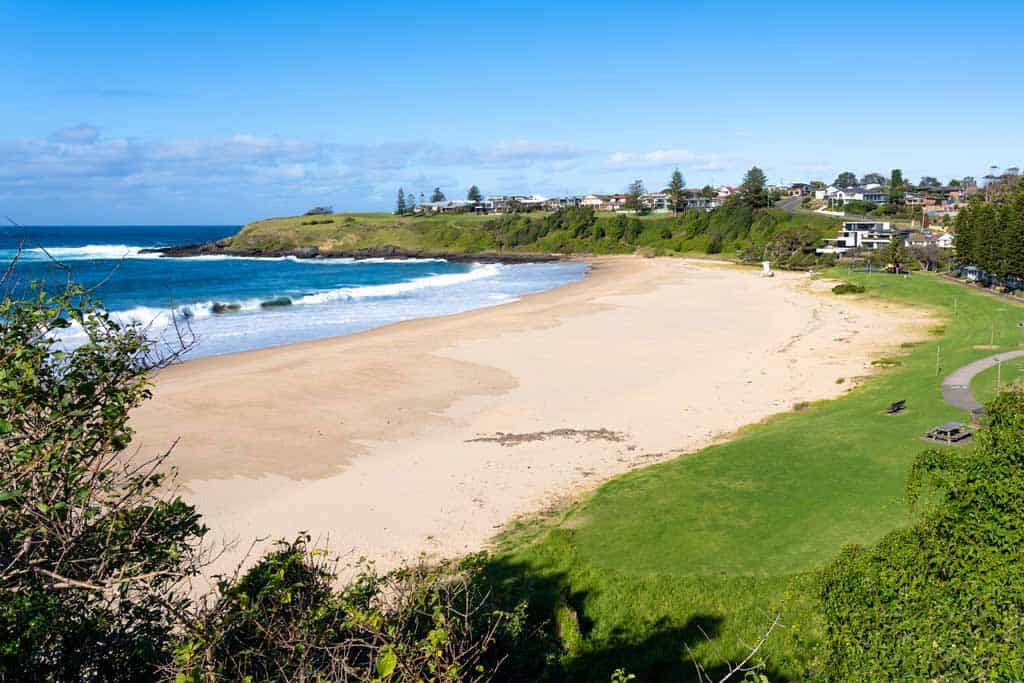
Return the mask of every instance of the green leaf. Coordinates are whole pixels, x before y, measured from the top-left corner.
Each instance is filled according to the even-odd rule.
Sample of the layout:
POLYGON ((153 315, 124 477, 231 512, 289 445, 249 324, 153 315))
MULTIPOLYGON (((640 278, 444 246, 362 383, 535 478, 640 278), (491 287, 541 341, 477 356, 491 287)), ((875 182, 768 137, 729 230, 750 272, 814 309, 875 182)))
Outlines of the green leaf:
POLYGON ((375 670, 378 676, 382 679, 388 678, 394 671, 397 665, 397 656, 393 650, 389 648, 384 650, 378 658, 375 664, 375 670))

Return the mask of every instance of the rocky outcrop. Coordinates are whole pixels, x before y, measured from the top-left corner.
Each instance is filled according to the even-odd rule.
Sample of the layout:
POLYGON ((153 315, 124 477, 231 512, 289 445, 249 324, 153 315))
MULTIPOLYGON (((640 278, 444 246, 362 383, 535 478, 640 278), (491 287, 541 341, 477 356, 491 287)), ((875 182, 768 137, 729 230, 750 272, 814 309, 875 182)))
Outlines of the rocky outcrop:
POLYGON ((304 259, 329 258, 351 258, 355 259, 384 258, 407 259, 439 258, 454 262, 503 263, 519 263, 561 260, 562 256, 550 254, 491 252, 469 253, 459 253, 405 250, 393 245, 384 245, 354 250, 324 251, 315 246, 280 249, 242 248, 232 247, 229 240, 208 243, 168 247, 156 249, 146 249, 141 253, 158 253, 165 257, 175 258, 214 255, 278 258, 288 256, 304 259))

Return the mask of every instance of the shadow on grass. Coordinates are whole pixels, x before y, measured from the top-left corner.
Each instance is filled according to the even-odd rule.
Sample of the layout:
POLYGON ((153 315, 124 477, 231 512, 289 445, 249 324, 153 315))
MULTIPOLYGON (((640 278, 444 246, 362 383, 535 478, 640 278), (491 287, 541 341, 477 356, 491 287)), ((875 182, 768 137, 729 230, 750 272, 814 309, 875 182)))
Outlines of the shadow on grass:
MULTIPOLYGON (((658 681, 707 681, 699 676, 690 650, 703 650, 696 659, 709 679, 717 682, 727 675, 731 664, 743 658, 734 656, 742 644, 719 642, 724 619, 722 615, 697 613, 681 623, 664 616, 649 621, 642 612, 636 615, 631 628, 596 623, 587 609, 597 592, 574 589, 565 573, 549 567, 540 568, 502 558, 492 558, 485 572, 509 608, 523 600, 528 601, 528 635, 522 646, 508 658, 500 670, 497 681, 609 681, 617 669, 636 675, 637 682, 658 681), (719 659, 707 653, 722 649, 725 654, 719 659)), ((765 668, 759 671, 774 683, 785 683, 791 679, 777 669, 765 668)), ((740 672, 728 680, 739 681, 744 677, 740 672)))

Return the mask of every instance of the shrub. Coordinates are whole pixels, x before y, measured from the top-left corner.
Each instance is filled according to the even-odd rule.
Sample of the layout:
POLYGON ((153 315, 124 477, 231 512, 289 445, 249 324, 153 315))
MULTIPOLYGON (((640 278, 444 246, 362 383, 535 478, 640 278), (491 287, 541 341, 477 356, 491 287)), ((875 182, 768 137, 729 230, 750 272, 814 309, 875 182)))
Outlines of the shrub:
POLYGON ((835 286, 832 288, 832 292, 837 295, 850 294, 857 294, 865 292, 865 288, 862 286, 847 282, 835 286))
POLYGON ((988 427, 977 434, 975 447, 925 450, 914 462, 907 486, 908 502, 925 508, 915 526, 890 533, 872 548, 847 547, 819 578, 828 649, 826 672, 831 680, 1022 680, 1024 672, 1024 555, 1024 418, 1024 393, 1014 390, 1000 395, 987 407, 988 427))
POLYGON ((198 627, 176 647, 176 673, 179 681, 250 680, 462 681, 488 679, 495 673, 507 653, 516 649, 517 643, 524 635, 525 607, 504 611, 498 609, 481 573, 482 555, 434 566, 416 565, 381 575, 368 566, 361 567, 354 579, 335 591, 337 575, 334 562, 309 547, 308 535, 289 543, 281 542, 239 579, 222 579, 218 598, 201 615, 198 627))
POLYGON ((141 463, 122 455, 132 436, 128 413, 150 395, 146 372, 171 360, 157 357, 137 326, 120 326, 93 303, 82 288, 72 285, 51 296, 37 286, 19 296, 9 287, 0 301, 0 570, 0 678, 12 680, 146 680, 167 660, 167 648, 177 616, 189 605, 185 582, 198 571, 199 543, 206 532, 196 511, 177 497, 162 492, 159 467, 167 454, 141 463), (60 347, 59 334, 74 324, 85 333, 86 342, 70 352, 60 347))

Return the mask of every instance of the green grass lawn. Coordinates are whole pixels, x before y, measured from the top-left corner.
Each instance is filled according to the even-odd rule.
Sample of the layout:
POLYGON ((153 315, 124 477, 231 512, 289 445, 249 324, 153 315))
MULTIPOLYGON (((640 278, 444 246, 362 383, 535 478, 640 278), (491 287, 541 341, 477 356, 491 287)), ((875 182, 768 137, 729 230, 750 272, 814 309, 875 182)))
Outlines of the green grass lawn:
POLYGON ((1005 389, 1014 384, 1024 384, 1024 358, 1017 358, 1002 363, 1001 369, 994 367, 979 373, 971 382, 970 388, 976 399, 984 403, 993 399, 1001 388, 1005 389))
POLYGON ((903 495, 906 474, 913 457, 927 446, 919 437, 934 424, 969 417, 941 400, 940 378, 959 366, 995 351, 975 348, 989 343, 993 321, 999 349, 1018 348, 1024 343, 1020 306, 924 273, 909 278, 837 271, 834 275, 864 286, 870 296, 932 309, 938 318, 934 339, 909 347, 897 366, 885 370, 845 396, 746 429, 730 442, 617 478, 601 487, 541 534, 534 528, 517 544, 515 532, 494 565, 499 575, 527 581, 538 601, 549 609, 576 610, 581 632, 564 664, 571 678, 603 681, 620 665, 649 681, 693 677, 686 646, 708 668, 744 652, 741 643, 753 643, 776 611, 784 618, 764 651, 771 680, 803 680, 815 674, 820 627, 816 615, 813 577, 846 543, 868 544, 911 520, 903 495), (884 414, 889 402, 906 399, 908 410, 894 417, 884 414))

